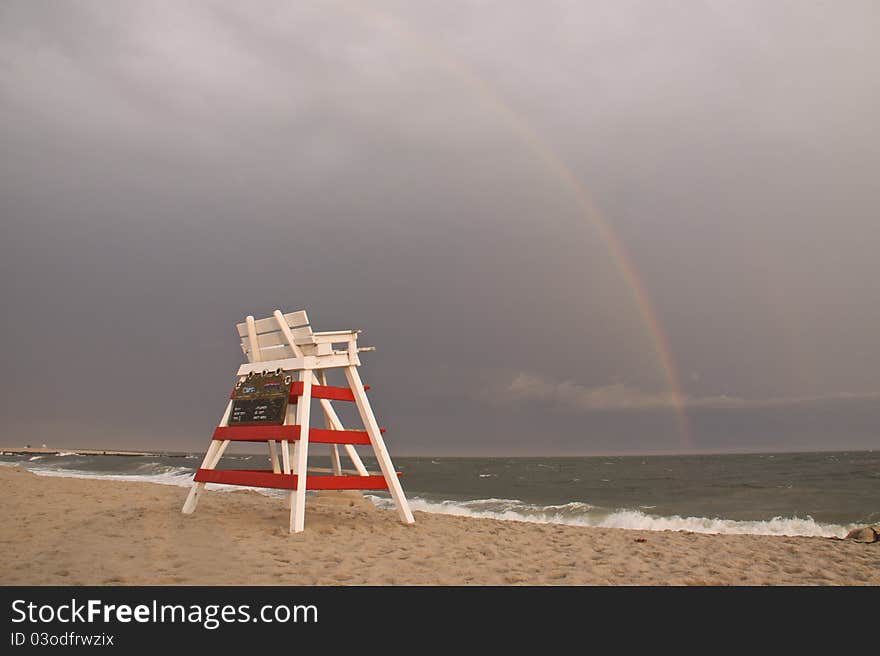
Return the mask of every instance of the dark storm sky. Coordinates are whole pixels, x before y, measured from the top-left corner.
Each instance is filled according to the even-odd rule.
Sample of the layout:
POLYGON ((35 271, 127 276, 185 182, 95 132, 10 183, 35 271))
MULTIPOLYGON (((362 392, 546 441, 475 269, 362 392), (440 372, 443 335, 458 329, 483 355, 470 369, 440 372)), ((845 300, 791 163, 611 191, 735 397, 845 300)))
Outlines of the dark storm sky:
POLYGON ((317 330, 364 328, 363 343, 378 346, 361 368, 393 454, 534 454, 879 448, 880 444, 880 133, 880 10, 876 2, 443 2, 210 2, 198 3, 5 1, 0 7, 0 299, 2 307, 1 443, 197 450, 205 447, 241 358, 233 325, 245 315, 306 308, 317 330), (648 318, 597 225, 604 220, 632 261, 666 336, 689 418, 690 435, 682 435, 648 318))

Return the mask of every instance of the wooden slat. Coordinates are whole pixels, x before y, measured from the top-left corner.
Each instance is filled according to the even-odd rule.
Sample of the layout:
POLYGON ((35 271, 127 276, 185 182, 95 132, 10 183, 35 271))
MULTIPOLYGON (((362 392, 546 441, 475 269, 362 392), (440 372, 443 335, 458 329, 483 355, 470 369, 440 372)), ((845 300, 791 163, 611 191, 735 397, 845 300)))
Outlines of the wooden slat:
POLYGON ((312 333, 311 338, 314 343, 329 343, 333 344, 338 343, 347 343, 352 339, 357 339, 357 335, 361 332, 358 330, 352 330, 348 331, 334 331, 318 332, 312 333))
MULTIPOLYGON (((353 337, 357 335, 357 331, 341 331, 330 334, 324 333, 312 333, 309 327, 291 329, 296 345, 346 343, 353 337)), ((286 336, 279 330, 267 333, 258 334, 258 342, 262 351, 272 347, 288 346, 286 336)), ((249 349, 248 339, 246 335, 241 338, 243 346, 249 349)))
MULTIPOLYGON (((263 346, 259 347, 260 353, 259 361, 267 361, 294 358, 299 357, 287 343, 271 346, 263 346)), ((296 340, 296 346, 301 347, 302 355, 311 356, 316 356, 333 355, 333 350, 331 344, 314 344, 310 342, 302 340, 296 340)), ((247 339, 243 339, 242 344, 245 353, 249 355, 252 353, 247 339)), ((255 359, 250 358, 251 362, 255 359)))
MULTIPOLYGON (((306 326, 309 324, 308 316, 305 310, 285 314, 284 317, 291 328, 306 326)), ((261 334, 275 331, 279 328, 273 315, 272 317, 256 320, 255 325, 257 333, 261 334)), ((245 337, 247 334, 247 327, 245 322, 236 325, 237 330, 240 337, 245 337)))
POLYGON ((406 524, 414 524, 414 519, 399 481, 395 475, 395 470, 382 437, 381 432, 370 404, 356 366, 350 366, 345 369, 346 379, 355 396, 357 408, 363 425, 368 433, 375 455, 381 470, 388 484, 388 488, 397 508, 400 519, 406 524))
MULTIPOLYGON (((264 361, 285 359, 297 357, 296 355, 288 345, 284 344, 270 346, 259 346, 260 356, 259 360, 264 361)), ((250 354, 251 350, 247 340, 242 340, 246 353, 250 354)))
POLYGON ((361 330, 345 330, 341 331, 328 331, 314 332, 313 335, 316 339, 334 339, 334 341, 347 341, 361 332, 361 330))
POLYGON ((330 355, 307 356, 303 358, 290 358, 241 364, 236 375, 244 376, 252 372, 258 373, 264 370, 272 371, 278 368, 286 371, 301 370, 305 368, 316 369, 347 367, 353 363, 353 359, 348 353, 337 353, 330 355))
MULTIPOLYGON (((213 440, 222 440, 256 442, 267 442, 271 440, 282 441, 280 440, 295 441, 300 439, 300 425, 274 425, 272 426, 220 426, 216 428, 213 436, 213 440)), ((315 428, 310 428, 309 435, 309 441, 313 443, 365 445, 370 444, 369 436, 366 431, 345 430, 341 431, 315 428)))
MULTIPOLYGON (((291 490, 296 489, 298 478, 297 474, 277 474, 267 470, 220 470, 198 469, 193 481, 204 483, 214 483, 291 490)), ((332 490, 387 489, 387 484, 383 476, 312 476, 306 475, 306 490, 332 490)))
MULTIPOLYGON (((258 341, 261 348, 283 345, 288 345, 287 337, 279 329, 270 332, 258 334, 258 341)), ((290 329, 296 343, 314 343, 313 334, 309 326, 290 329)), ((339 339, 340 342, 345 340, 339 339)))
MULTIPOLYGON (((261 355, 260 360, 272 360, 299 357, 291 348, 285 335, 280 330, 256 335, 261 355)), ((291 332, 297 345, 311 345, 315 344, 310 327, 295 328, 291 332)), ((242 345, 246 353, 251 353, 251 347, 248 335, 241 338, 242 345)))

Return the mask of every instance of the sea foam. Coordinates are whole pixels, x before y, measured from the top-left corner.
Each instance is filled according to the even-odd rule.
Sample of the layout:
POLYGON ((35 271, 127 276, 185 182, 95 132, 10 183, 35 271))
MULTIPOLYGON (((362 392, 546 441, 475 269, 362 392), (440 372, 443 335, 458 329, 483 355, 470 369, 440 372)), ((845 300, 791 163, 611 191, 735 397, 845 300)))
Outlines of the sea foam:
MULTIPOLYGON (((611 511, 580 502, 556 505, 537 505, 511 499, 481 499, 466 501, 437 501, 415 497, 409 500, 413 510, 433 513, 531 523, 660 531, 678 531, 711 534, 741 534, 787 536, 843 537, 856 525, 821 524, 810 517, 776 517, 772 519, 749 521, 717 518, 650 515, 639 510, 623 509, 611 511)), ((393 503, 389 498, 367 495, 374 504, 381 508, 393 508, 393 503)))
MULTIPOLYGON (((35 467, 29 467, 28 471, 40 476, 136 482, 144 482, 183 487, 192 486, 194 470, 188 468, 180 467, 169 467, 154 463, 146 463, 136 468, 142 473, 111 474, 72 469, 62 469, 35 467)), ((273 497, 279 497, 283 495, 283 491, 256 487, 207 483, 206 489, 212 491, 231 492, 229 491, 249 490, 273 497)))
POLYGON ((125 474, 108 474, 82 470, 31 467, 27 470, 39 476, 109 480, 158 483, 167 485, 188 486, 192 483, 193 470, 184 468, 167 468, 163 471, 125 474))

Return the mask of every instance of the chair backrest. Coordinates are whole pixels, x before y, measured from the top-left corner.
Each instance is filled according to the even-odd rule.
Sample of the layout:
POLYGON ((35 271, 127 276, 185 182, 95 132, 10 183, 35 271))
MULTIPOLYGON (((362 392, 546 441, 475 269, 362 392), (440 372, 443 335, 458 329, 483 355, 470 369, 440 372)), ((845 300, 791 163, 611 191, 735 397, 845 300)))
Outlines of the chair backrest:
POLYGON ((248 321, 235 325, 241 340, 241 347, 250 363, 299 357, 315 354, 315 338, 306 311, 301 310, 282 315, 277 310, 275 315, 263 319, 253 320, 254 335, 249 334, 248 321), (288 336, 276 317, 280 315, 294 341, 295 348, 291 347, 288 336), (252 348, 255 339, 257 345, 256 349, 252 348))

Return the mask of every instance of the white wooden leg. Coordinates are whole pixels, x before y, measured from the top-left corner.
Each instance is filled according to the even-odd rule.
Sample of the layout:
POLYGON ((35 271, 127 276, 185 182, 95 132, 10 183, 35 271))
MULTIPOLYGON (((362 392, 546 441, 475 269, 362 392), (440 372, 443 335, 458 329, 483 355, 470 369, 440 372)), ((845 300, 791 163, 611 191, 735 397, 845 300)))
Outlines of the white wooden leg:
MULTIPOLYGON (((333 474, 337 476, 342 475, 342 470, 339 455, 338 445, 334 444, 329 444, 329 450, 330 458, 333 474)), ((325 428, 329 430, 337 430, 330 416, 331 411, 335 415, 329 400, 324 399, 320 400, 328 403, 320 403, 323 411, 325 428)), ((314 374, 318 385, 327 385, 327 379, 325 371, 319 371, 314 374)))
MULTIPOLYGON (((282 440, 281 443, 282 465, 282 472, 285 474, 291 474, 291 465, 289 444, 287 440, 282 440)), ((292 493, 286 493, 284 499, 284 508, 290 508, 292 493)))
MULTIPOLYGON (((227 440, 221 441, 212 440, 212 444, 207 452, 201 468, 206 469, 214 469, 231 441, 227 440)), ((205 488, 205 483, 200 482, 194 483, 189 493, 182 510, 183 514, 190 514, 194 512, 198 503, 199 498, 205 488)))
POLYGON ((192 514, 196 509, 200 495, 204 489, 204 483, 197 482, 192 485, 182 509, 182 514, 192 514))
MULTIPOLYGON (((190 514, 194 512, 197 506, 199 496, 204 489, 205 483, 195 482, 192 486, 182 509, 183 514, 190 514)), ((221 444, 217 440, 212 440, 210 445, 201 464, 200 469, 208 468, 207 465, 212 459, 214 454, 221 444)))
MULTIPOLYGON (((299 358, 303 357, 303 353, 299 346, 295 343, 295 339, 286 320, 281 312, 276 309, 273 313, 277 325, 281 332, 284 336, 294 356, 299 358)), ((301 398, 295 410, 288 404, 284 425, 292 425, 296 423, 296 418, 299 417, 299 406, 302 402, 301 398)), ((291 474, 289 445, 285 442, 284 452, 283 455, 287 463, 284 470, 285 474, 291 474)), ((294 506, 293 502, 294 490, 284 495, 284 504, 285 508, 290 508, 292 513, 294 506)), ((294 442, 294 468, 295 466, 297 449, 296 448, 296 442, 294 442)))
MULTIPOLYGON (((296 468, 297 464, 298 442, 294 442, 291 446, 291 473, 297 474, 296 468)), ((292 508, 293 502, 296 492, 296 490, 292 490, 285 495, 285 508, 289 509, 292 508)))
POLYGON ((338 449, 338 445, 334 444, 330 444, 330 457, 332 470, 334 475, 338 476, 342 475, 342 469, 338 449))
POLYGON ((356 367, 348 365, 345 369, 346 377, 355 399, 359 414, 367 432, 374 450, 375 455, 392 497, 395 502, 401 521, 407 524, 414 524, 414 519, 392 463, 356 367))
POLYGON ((211 443, 200 466, 200 469, 207 469, 211 468, 211 464, 213 461, 215 456, 221 445, 221 441, 214 440, 212 439, 211 443))
MULTIPOLYGON (((287 473, 291 473, 296 474, 296 458, 298 443, 296 440, 288 446, 288 456, 290 464, 289 469, 287 473)), ((296 425, 298 416, 298 405, 289 404, 287 410, 285 425, 296 425)), ((292 508, 293 501, 295 494, 295 490, 292 490, 285 494, 284 503, 284 507, 288 509, 292 508)))
POLYGON ((183 514, 192 514, 195 510, 197 506, 199 498, 204 489, 205 484, 200 482, 195 482, 191 488, 183 506, 182 511, 183 514))
POLYGON ((369 475, 367 470, 355 448, 354 445, 346 444, 344 447, 348 455, 360 476, 365 476, 369 475))
POLYGON ((297 488, 291 505, 290 532, 300 532, 304 530, 304 523, 307 471, 307 465, 309 430, 311 397, 313 374, 312 370, 303 370, 300 377, 303 384, 302 394, 298 400, 296 412, 297 419, 296 423, 300 426, 300 437, 296 451, 296 462, 297 488))
POLYGON ((219 447, 215 452, 206 469, 215 469, 227 447, 229 446, 231 440, 222 440, 219 447))
MULTIPOLYGON (((218 461, 229 442, 224 440, 222 444, 216 440, 212 440, 201 464, 200 469, 213 469, 218 461)), ((205 487, 204 483, 196 482, 192 486, 182 509, 182 513, 186 514, 190 514, 194 512, 197 506, 199 498, 205 487)), ((220 422, 218 426, 227 426, 233 403, 232 399, 228 403, 220 422)))
POLYGON ((271 464, 273 473, 280 473, 281 471, 279 464, 276 448, 276 441, 271 439, 268 443, 271 464))
POLYGON ((282 440, 281 445, 283 473, 286 474, 290 474, 291 472, 290 460, 289 451, 289 444, 287 440, 282 440))

